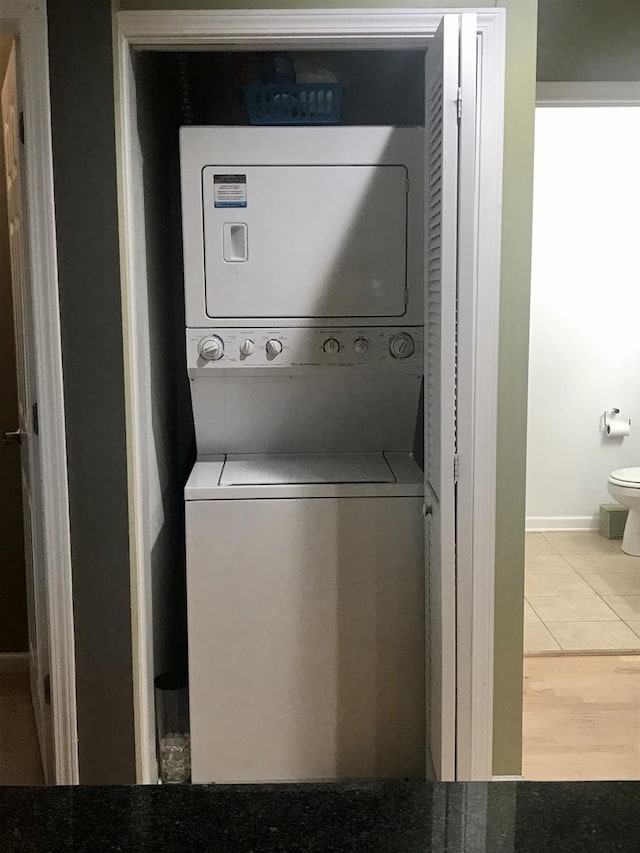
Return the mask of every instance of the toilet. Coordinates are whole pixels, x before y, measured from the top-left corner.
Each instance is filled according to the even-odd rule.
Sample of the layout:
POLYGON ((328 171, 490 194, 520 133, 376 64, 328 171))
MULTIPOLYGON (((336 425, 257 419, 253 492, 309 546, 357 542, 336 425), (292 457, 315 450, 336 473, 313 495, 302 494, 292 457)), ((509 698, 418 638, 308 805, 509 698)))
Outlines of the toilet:
POLYGON ((622 505, 628 507, 629 511, 625 526, 622 544, 622 549, 625 553, 635 556, 640 556, 640 467, 633 467, 614 470, 609 477, 607 487, 609 494, 622 505))

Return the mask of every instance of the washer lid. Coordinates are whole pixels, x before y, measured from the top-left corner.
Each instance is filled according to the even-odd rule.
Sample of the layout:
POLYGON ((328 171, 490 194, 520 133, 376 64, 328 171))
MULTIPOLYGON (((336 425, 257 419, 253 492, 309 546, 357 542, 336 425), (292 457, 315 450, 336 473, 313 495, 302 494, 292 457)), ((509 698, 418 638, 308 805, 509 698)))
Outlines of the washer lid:
POLYGON ((631 488, 636 487, 640 488, 640 467, 633 467, 629 468, 626 468, 614 470, 608 479, 612 482, 621 484, 631 488))
POLYGON ((382 453, 314 453, 290 454, 235 454, 227 456, 220 479, 220 486, 275 485, 333 483, 396 483, 396 478, 382 453))

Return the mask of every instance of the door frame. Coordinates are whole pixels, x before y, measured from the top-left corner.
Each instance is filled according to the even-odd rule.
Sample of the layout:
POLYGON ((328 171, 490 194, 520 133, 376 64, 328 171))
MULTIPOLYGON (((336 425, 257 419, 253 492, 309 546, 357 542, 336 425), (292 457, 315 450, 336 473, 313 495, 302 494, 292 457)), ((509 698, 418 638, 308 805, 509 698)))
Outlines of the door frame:
POLYGON ((294 48, 372 48, 405 49, 426 47, 444 14, 476 12, 479 49, 478 101, 483 107, 477 135, 476 213, 477 220, 474 304, 465 305, 459 339, 470 346, 460 366, 464 395, 459 398, 459 412, 471 427, 460 436, 458 498, 466 513, 457 528, 458 562, 457 766, 456 778, 486 780, 492 777, 497 394, 502 184, 502 155, 504 123, 505 9, 492 7, 472 9, 409 9, 177 11, 130 11, 114 13, 114 31, 119 213, 128 461, 134 690, 137 781, 145 783, 157 782, 153 702, 153 628, 149 555, 145 546, 149 522, 146 489, 148 468, 144 424, 144 384, 148 370, 144 347, 146 284, 139 268, 136 234, 141 232, 141 206, 135 195, 135 85, 130 62, 132 49, 163 49, 184 45, 226 50, 272 47, 294 48))
MULTIPOLYGON (((539 108, 619 108, 640 106, 640 81, 551 81, 536 83, 535 111, 539 108)), ((524 521, 525 531, 529 533, 529 517, 525 506, 524 521)), ((529 395, 529 377, 527 377, 527 398, 529 395)), ((534 295, 531 288, 529 302, 529 306, 534 295)), ((548 527, 552 527, 554 519, 549 519, 548 527)), ((545 519, 535 518, 538 523, 545 519)), ((529 329, 531 331, 531 315, 529 329)))
MULTIPOLYGON (((535 108, 551 108, 630 107, 640 107, 640 81, 543 81, 536 84, 535 108)), ((525 507, 524 520, 525 531, 527 526, 527 513, 525 507)), ((523 780, 521 775, 514 777, 500 777, 501 779, 510 778, 523 780)), ((527 375, 527 398, 529 394, 529 379, 527 375)), ((529 312, 529 331, 531 326, 531 312, 529 312)), ((532 297, 532 290, 530 290, 529 305, 532 297)))
POLYGON ((35 365, 41 459, 44 561, 50 653, 51 703, 55 777, 56 784, 78 784, 78 770, 75 657, 70 530, 64 400, 53 177, 46 4, 35 4, 26 0, 3 0, 0 12, 0 29, 17 39, 18 85, 25 118, 25 135, 23 151, 24 193, 27 233, 26 261, 33 313, 35 365))

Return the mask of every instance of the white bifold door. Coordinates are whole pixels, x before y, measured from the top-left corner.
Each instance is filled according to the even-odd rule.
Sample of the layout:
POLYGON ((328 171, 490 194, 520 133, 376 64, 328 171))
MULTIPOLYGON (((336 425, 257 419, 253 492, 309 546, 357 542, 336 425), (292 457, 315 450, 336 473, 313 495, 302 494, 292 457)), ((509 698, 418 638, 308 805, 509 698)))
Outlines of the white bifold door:
POLYGON ((445 15, 426 55, 426 101, 425 124, 426 154, 425 379, 425 499, 427 666, 427 776, 442 780, 456 779, 456 727, 457 617, 456 550, 457 415, 458 301, 465 271, 473 268, 475 252, 475 190, 476 132, 476 14, 445 15))

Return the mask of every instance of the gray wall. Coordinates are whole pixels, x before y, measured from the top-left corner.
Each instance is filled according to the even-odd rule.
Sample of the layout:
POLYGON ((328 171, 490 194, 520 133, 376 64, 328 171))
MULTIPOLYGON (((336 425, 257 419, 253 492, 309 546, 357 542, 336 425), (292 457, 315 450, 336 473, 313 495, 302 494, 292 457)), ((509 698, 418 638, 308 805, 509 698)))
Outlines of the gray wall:
POLYGON ((147 483, 150 566, 152 581, 154 675, 171 670, 185 670, 187 663, 186 600, 183 487, 195 459, 195 440, 184 344, 184 304, 182 247, 180 235, 180 197, 178 131, 180 125, 179 92, 177 77, 177 54, 161 52, 139 52, 135 56, 136 97, 140 172, 135 171, 145 203, 144 239, 139 244, 145 253, 138 263, 147 275, 148 338, 140 332, 149 349, 149 388, 144 389, 147 411, 147 483))
POLYGON ((538 51, 538 63, 537 80, 544 81, 640 81, 640 4, 639 0, 549 0, 539 0, 538 51))
POLYGON ((70 500, 79 738, 80 776, 81 783, 124 783, 135 782, 128 524, 123 367, 114 131, 114 104, 110 1, 106 0, 79 3, 74 0, 48 0, 54 175, 70 500))

